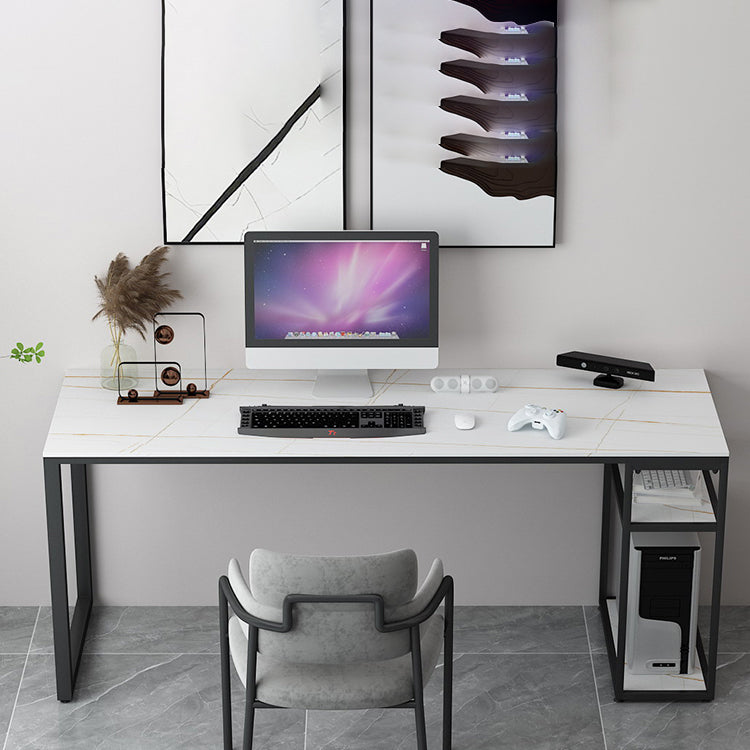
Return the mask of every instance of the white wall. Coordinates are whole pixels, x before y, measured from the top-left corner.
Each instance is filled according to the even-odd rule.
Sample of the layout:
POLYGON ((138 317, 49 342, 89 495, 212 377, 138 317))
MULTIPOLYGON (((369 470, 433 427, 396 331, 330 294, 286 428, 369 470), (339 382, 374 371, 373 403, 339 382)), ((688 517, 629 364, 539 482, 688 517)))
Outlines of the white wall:
MULTIPOLYGON (((747 205, 748 123, 746 30, 750 25, 750 4, 727 0, 707 4, 689 0, 560 0, 560 174, 556 249, 446 250, 441 260, 441 341, 443 366, 553 367, 555 353, 574 348, 644 359, 659 367, 705 367, 732 452, 723 601, 750 605, 748 492, 750 483, 748 311, 747 205)), ((160 4, 151 0, 12 1, 5 4, 0 33, 0 147, 1 347, 44 339, 48 355, 42 366, 0 360, 0 423, 5 431, 0 478, 0 605, 48 602, 47 556, 40 453, 64 369, 96 365, 107 336, 103 324, 88 322, 97 307, 93 279, 120 250, 136 261, 160 241, 160 4)), ((99 600, 105 603, 211 603, 226 559, 260 545, 311 552, 375 551, 411 544, 424 562, 439 553, 456 577, 460 603, 594 603, 596 596, 601 468, 593 467, 228 467, 96 467, 92 472, 94 542, 99 600)), ((208 320, 209 365, 239 367, 243 359, 241 251, 238 247, 175 247, 170 264, 175 285, 185 293, 184 309, 202 309, 208 320)), ((367 59, 366 2, 355 0, 355 65, 367 59)), ((366 184, 366 134, 355 130, 354 178, 366 184)), ((356 112, 363 115, 367 92, 359 85, 352 90, 356 112)), ((366 200, 351 206, 360 222, 367 214, 366 200)))

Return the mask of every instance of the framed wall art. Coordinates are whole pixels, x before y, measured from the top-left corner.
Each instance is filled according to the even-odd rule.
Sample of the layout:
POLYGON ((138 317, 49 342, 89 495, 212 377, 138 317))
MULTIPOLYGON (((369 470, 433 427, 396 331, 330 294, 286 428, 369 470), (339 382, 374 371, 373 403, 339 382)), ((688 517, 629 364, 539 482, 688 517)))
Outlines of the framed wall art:
POLYGON ((246 230, 335 229, 344 228, 344 0, 163 0, 162 109, 162 172, 164 243, 241 243, 246 230))
POLYGON ((439 232, 442 247, 554 246, 557 163, 557 114, 556 73, 557 27, 556 0, 371 0, 372 113, 371 164, 371 227, 379 229, 431 228, 439 232))

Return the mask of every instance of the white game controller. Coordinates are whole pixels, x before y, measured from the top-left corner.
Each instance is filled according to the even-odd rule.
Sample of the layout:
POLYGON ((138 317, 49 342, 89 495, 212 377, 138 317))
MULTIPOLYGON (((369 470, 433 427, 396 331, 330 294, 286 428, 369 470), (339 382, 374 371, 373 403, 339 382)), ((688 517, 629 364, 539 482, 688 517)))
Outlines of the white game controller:
POLYGON ((508 421, 508 431, 515 431, 519 430, 530 423, 532 428, 540 430, 546 428, 550 436, 554 439, 561 439, 565 434, 567 418, 562 410, 549 408, 532 404, 527 404, 516 412, 508 421))

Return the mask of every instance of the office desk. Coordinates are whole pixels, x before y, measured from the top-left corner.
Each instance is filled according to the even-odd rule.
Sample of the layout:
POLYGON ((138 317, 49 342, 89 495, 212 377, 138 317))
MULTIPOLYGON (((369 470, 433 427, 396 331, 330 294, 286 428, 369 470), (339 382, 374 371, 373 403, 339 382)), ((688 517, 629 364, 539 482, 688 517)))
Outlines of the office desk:
MULTIPOLYGON (((311 399, 312 373, 229 371, 210 377, 211 398, 185 401, 183 405, 116 405, 116 394, 101 389, 93 372, 70 372, 64 380, 43 452, 57 689, 59 701, 71 700, 93 600, 86 466, 90 464, 146 463, 593 463, 603 465, 603 497, 600 602, 617 699, 712 699, 714 694, 728 450, 703 370, 657 370, 655 383, 628 380, 621 390, 593 387, 591 374, 561 368, 546 370, 482 370, 498 377, 499 390, 489 394, 437 394, 428 388, 435 371, 371 371, 375 395, 364 404, 424 404, 427 435, 376 439, 296 439, 238 436, 239 406, 254 403, 285 404, 327 403, 311 399), (698 530, 716 533, 709 652, 701 654, 702 682, 677 679, 679 691, 656 682, 654 690, 637 682, 628 687, 624 672, 625 606, 614 617, 608 590, 610 525, 618 515, 610 513, 613 506, 619 511, 621 541, 637 530, 698 530), (702 469, 711 487, 712 513, 678 512, 654 517, 654 509, 631 504, 633 471, 651 467, 702 469), (568 420, 566 436, 559 441, 529 427, 511 434, 506 428, 508 417, 526 402, 565 410, 568 420), (69 618, 61 465, 70 466, 77 601, 71 622, 69 618), (473 431, 458 431, 452 420, 456 411, 472 411, 478 420, 473 431)), ((621 544, 618 592, 622 603, 627 599, 628 544, 621 544)))

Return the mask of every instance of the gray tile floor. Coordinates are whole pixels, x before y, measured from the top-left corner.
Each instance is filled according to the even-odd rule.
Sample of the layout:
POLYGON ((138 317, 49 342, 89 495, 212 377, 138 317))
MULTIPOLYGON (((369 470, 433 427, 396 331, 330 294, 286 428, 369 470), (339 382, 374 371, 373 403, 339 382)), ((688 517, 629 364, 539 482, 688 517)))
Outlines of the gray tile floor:
MULTIPOLYGON (((750 746, 750 607, 724 607, 716 700, 711 703, 614 703, 598 612, 595 607, 459 607, 456 611, 454 717, 454 750, 512 749, 517 750, 693 750, 747 750, 750 746)), ((138 750, 221 748, 221 717, 216 608, 107 607, 94 609, 74 702, 62 704, 55 699, 50 610, 43 607, 0 607, 0 741, 2 749, 132 748, 138 750)), ((258 712, 256 743, 257 750, 410 750, 416 746, 411 711, 312 712, 267 710, 258 712)), ((439 748, 441 674, 439 669, 427 688, 428 737, 431 748, 439 748)), ((241 702, 236 689, 235 732, 238 745, 241 702)))

